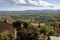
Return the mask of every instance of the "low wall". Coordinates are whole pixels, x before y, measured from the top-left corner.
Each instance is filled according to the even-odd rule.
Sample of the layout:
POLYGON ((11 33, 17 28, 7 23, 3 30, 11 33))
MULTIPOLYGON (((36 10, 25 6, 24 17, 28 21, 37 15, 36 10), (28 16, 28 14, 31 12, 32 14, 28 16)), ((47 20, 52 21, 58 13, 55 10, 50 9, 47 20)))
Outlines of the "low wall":
POLYGON ((60 37, 50 36, 50 40, 60 40, 60 37))

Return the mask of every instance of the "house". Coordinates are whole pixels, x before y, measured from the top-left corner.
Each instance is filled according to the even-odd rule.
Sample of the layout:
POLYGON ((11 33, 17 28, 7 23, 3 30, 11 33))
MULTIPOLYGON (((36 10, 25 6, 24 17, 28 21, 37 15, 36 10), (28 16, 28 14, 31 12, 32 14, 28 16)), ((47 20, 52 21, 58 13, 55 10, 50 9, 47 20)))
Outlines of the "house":
POLYGON ((6 31, 13 32, 14 29, 13 28, 12 22, 13 20, 9 18, 10 19, 1 19, 0 22, 0 32, 2 32, 6 31))
POLYGON ((29 23, 33 26, 37 27, 41 27, 46 25, 45 24, 44 22, 38 22, 40 23, 34 22, 29 23))

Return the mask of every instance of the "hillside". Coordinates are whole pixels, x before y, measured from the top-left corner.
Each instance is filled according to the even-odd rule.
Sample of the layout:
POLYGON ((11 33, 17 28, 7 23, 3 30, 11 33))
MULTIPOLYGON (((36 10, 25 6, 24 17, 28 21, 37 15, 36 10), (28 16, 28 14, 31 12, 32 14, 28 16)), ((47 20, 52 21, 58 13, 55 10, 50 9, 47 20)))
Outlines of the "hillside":
POLYGON ((0 11, 0 14, 9 13, 30 13, 34 14, 39 13, 60 13, 60 9, 56 10, 48 9, 44 9, 46 10, 32 10, 20 11, 0 11))

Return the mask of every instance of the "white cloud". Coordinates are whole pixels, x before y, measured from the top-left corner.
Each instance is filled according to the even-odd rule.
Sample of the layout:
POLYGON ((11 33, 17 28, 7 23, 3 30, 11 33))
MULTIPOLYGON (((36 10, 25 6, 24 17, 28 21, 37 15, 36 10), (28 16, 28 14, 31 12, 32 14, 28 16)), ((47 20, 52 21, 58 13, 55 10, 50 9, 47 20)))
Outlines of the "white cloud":
POLYGON ((45 1, 41 1, 39 0, 39 2, 30 0, 0 0, 0 1, 11 2, 18 4, 27 4, 33 6, 38 6, 45 7, 49 7, 53 6, 53 5, 45 1))
MULTIPOLYGON (((53 4, 51 4, 45 1, 38 1, 38 2, 37 1, 32 1, 32 0, 0 0, 1 3, 2 1, 6 2, 8 4, 7 6, 4 6, 2 7, 0 6, 0 10, 16 10, 17 11, 17 10, 41 10, 41 9, 58 9, 58 7, 55 7, 53 4), (19 6, 19 5, 14 5, 14 4, 26 4, 27 5, 27 4, 31 6, 19 6), (13 6, 12 3, 14 3, 13 6), (9 4, 7 2, 9 2, 9 4), (11 4, 10 3, 11 3, 11 4), (9 4, 10 4, 10 5, 9 4), (12 5, 12 6, 11 5, 12 5), (37 6, 37 7, 36 7, 37 6), (53 7, 53 8, 52 8, 53 7)), ((60 8, 60 5, 59 8, 60 8)))
POLYGON ((25 4, 25 1, 23 0, 0 0, 2 2, 7 2, 14 3, 25 4))
POLYGON ((0 0, 0 1, 11 2, 15 2, 17 0, 0 0))
POLYGON ((24 4, 26 4, 25 0, 19 0, 15 1, 15 3, 24 4))
POLYGON ((53 5, 49 3, 44 1, 41 1, 37 4, 40 4, 40 6, 53 6, 53 5))

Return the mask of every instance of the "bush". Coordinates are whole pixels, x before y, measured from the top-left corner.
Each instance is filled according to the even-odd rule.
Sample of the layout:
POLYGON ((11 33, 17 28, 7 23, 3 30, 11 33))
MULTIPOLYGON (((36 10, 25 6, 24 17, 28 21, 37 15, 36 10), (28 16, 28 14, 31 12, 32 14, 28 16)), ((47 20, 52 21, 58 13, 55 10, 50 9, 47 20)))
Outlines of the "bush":
POLYGON ((13 22, 13 27, 16 28, 19 26, 21 26, 21 22, 18 20, 17 20, 13 22))
POLYGON ((18 38, 18 40, 38 40, 39 36, 39 31, 38 33, 37 29, 33 28, 30 28, 26 29, 25 28, 21 29, 17 34, 18 38))
POLYGON ((3 32, 1 33, 0 34, 0 40, 14 40, 14 36, 13 33, 8 33, 8 34, 3 32))
POLYGON ((24 28, 28 28, 29 24, 29 22, 23 22, 23 26, 24 28))
POLYGON ((41 33, 46 34, 51 30, 51 28, 47 26, 43 26, 39 28, 38 27, 38 31, 41 33))

